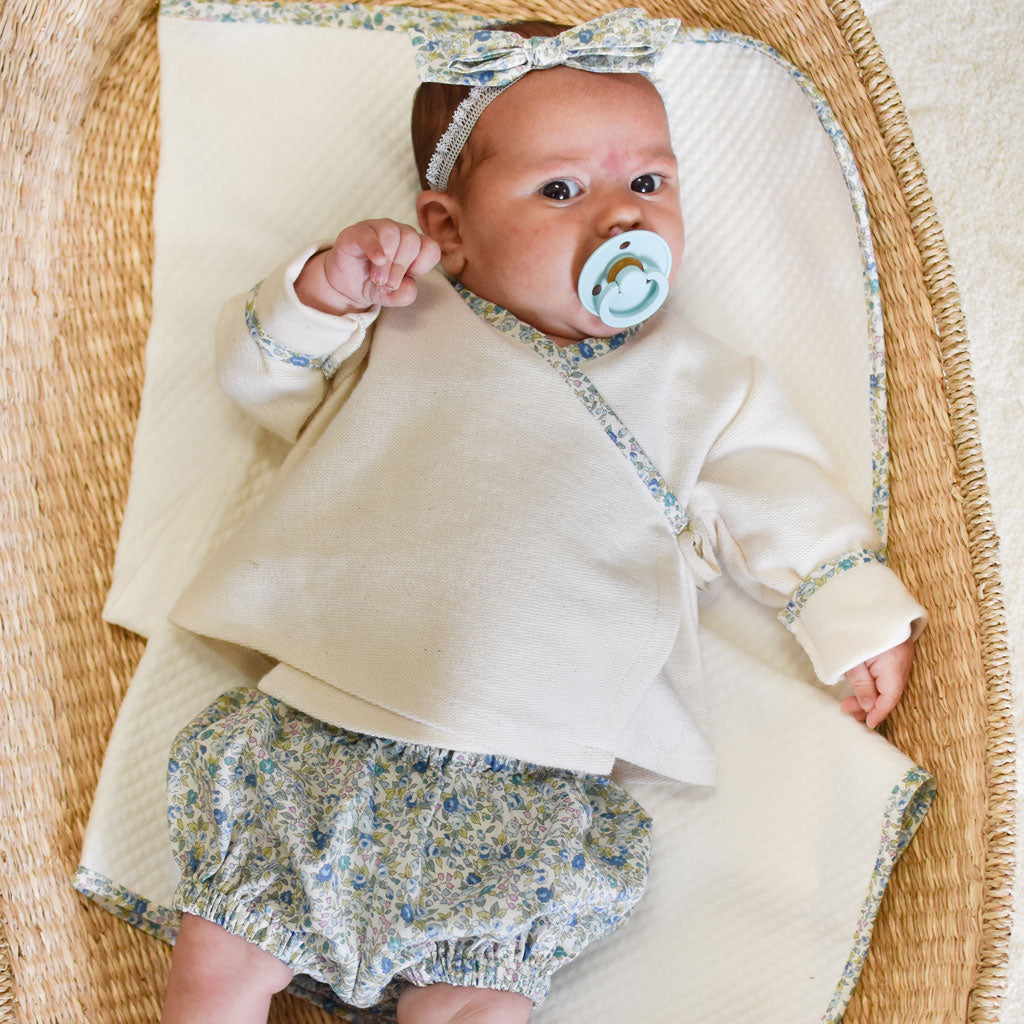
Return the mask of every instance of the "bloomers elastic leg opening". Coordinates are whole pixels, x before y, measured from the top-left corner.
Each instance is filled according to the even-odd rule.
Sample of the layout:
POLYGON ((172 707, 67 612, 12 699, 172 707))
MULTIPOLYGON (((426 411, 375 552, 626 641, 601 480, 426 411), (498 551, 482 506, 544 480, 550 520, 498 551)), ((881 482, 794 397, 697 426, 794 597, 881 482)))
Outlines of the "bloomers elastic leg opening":
POLYGON ((417 964, 399 972, 399 976, 420 987, 438 983, 467 987, 487 988, 520 993, 539 1005, 547 997, 554 968, 547 969, 529 962, 530 951, 526 940, 520 938, 503 943, 488 939, 469 940, 462 942, 438 942, 432 954, 417 964))
POLYGON ((254 909, 234 894, 224 894, 209 890, 190 881, 182 881, 175 894, 174 907, 184 913, 191 914, 216 924, 232 934, 262 949, 295 970, 304 949, 305 936, 286 927, 261 908, 254 909))

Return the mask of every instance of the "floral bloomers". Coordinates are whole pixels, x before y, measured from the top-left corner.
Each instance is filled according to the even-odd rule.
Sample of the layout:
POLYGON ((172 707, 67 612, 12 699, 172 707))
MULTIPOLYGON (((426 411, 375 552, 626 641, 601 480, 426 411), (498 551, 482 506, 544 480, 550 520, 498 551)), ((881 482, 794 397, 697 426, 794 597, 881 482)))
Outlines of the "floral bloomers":
POLYGON ((341 1001, 360 1008, 376 1004, 395 977, 420 985, 438 982, 518 991, 539 1004, 546 996, 554 970, 576 957, 584 946, 621 926, 642 894, 648 873, 651 821, 640 806, 608 778, 542 767, 511 759, 446 750, 365 736, 319 722, 258 691, 241 688, 221 696, 179 734, 172 747, 168 781, 170 830, 183 877, 175 896, 175 908, 215 922, 284 961, 296 972, 328 985, 341 1001))

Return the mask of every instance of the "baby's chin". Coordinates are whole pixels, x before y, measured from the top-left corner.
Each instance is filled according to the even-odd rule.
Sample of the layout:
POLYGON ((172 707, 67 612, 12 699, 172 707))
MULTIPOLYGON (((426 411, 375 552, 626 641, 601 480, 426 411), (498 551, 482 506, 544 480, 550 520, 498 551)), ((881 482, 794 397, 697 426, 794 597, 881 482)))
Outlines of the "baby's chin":
POLYGON ((538 328, 561 347, 567 347, 591 339, 609 338, 617 331, 581 307, 574 316, 560 323, 552 323, 550 329, 538 328))
POLYGON ((516 308, 513 304, 505 305, 517 318, 533 327, 561 347, 568 347, 589 339, 608 338, 616 333, 616 329, 610 327, 593 314, 586 310, 573 293, 572 303, 566 302, 562 307, 543 309, 516 308))

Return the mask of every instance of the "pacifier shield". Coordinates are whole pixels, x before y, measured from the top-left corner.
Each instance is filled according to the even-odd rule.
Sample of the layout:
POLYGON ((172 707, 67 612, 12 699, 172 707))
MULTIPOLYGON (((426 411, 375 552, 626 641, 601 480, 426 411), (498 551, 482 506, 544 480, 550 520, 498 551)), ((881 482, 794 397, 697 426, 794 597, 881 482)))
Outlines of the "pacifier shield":
POLYGON ((596 315, 609 327, 620 328, 632 326, 651 316, 666 300, 668 293, 668 278, 672 265, 671 251, 666 241, 654 232, 635 230, 613 236, 600 245, 586 260, 579 277, 577 291, 584 308, 596 315))

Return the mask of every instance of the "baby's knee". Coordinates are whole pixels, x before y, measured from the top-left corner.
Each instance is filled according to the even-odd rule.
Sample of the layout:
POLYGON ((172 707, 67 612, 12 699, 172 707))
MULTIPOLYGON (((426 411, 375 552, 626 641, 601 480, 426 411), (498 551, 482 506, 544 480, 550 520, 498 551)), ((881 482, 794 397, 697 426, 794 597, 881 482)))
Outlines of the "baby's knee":
POLYGON ((397 1007, 398 1024, 525 1024, 529 1019, 533 1004, 529 998, 519 993, 494 989, 465 987, 439 983, 421 987, 409 986, 401 993, 397 1007))

